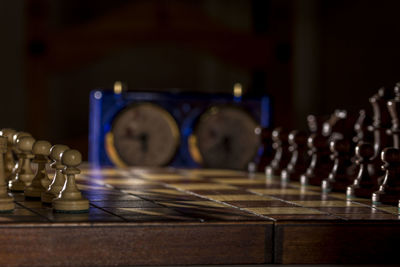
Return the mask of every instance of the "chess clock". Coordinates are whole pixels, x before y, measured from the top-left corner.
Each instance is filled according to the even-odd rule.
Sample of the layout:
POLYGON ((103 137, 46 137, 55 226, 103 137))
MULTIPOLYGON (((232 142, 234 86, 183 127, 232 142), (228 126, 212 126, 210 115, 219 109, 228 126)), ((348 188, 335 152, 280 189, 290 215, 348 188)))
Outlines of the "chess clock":
POLYGON ((89 161, 96 166, 103 166, 112 165, 121 167, 130 166, 146 166, 201 167, 243 169, 256 156, 260 143, 260 127, 269 127, 270 107, 268 96, 249 98, 224 94, 172 93, 129 91, 121 91, 121 90, 93 90, 90 95, 89 155, 89 161))

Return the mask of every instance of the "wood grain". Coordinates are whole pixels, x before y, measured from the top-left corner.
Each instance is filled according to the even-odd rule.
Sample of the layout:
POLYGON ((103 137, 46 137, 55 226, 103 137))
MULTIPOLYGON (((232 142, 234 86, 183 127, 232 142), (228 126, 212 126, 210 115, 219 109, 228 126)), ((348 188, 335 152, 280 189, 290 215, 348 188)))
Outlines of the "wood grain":
POLYGON ((14 225, 1 225, 0 230, 0 266, 118 266, 147 265, 176 265, 199 264, 225 264, 268 263, 272 262, 272 223, 248 224, 220 224, 216 223, 192 224, 132 224, 58 224, 40 224, 20 226, 14 225))

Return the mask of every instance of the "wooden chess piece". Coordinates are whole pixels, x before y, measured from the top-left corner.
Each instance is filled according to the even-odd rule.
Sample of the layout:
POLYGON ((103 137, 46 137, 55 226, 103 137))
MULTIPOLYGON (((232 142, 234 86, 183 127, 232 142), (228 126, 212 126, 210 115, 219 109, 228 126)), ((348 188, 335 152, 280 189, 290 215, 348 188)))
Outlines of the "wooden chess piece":
POLYGON ((277 128, 272 132, 273 146, 274 151, 275 149, 275 154, 274 158, 271 162, 265 169, 266 176, 270 178, 270 177, 279 176, 281 172, 287 165, 289 163, 290 157, 288 149, 289 145, 288 144, 288 132, 281 128, 277 128))
POLYGON ((28 133, 24 132, 19 132, 13 135, 13 142, 14 146, 13 148, 17 156, 18 160, 14 167, 14 168, 11 175, 9 179, 9 183, 8 185, 10 190, 14 192, 23 192, 25 188, 25 184, 20 178, 20 172, 21 172, 24 160, 23 158, 23 154, 18 147, 17 144, 21 138, 25 137, 29 137, 32 136, 28 133))
POLYGON ((330 142, 330 151, 332 152, 331 157, 334 161, 333 167, 327 178, 323 180, 321 185, 322 191, 326 192, 335 191, 345 191, 347 187, 351 182, 348 177, 347 170, 351 164, 351 145, 349 139, 342 139, 338 140, 334 140, 330 142))
POLYGON ((65 184, 62 191, 60 192, 59 196, 52 201, 54 212, 73 213, 80 213, 89 211, 89 201, 83 197, 81 193, 78 189, 76 185, 75 179, 75 175, 79 174, 80 170, 76 167, 82 163, 81 153, 78 151, 69 149, 62 153, 62 163, 66 166, 63 171, 63 172, 67 177, 65 184))
POLYGON ((372 123, 372 120, 370 116, 366 111, 367 110, 359 110, 359 115, 354 125, 354 129, 355 135, 353 138, 353 142, 356 146, 359 142, 365 142, 370 143, 368 142, 373 142, 373 137, 372 133, 369 129, 369 127, 372 123))
POLYGON ((6 137, 7 139, 7 151, 5 155, 4 162, 4 171, 6 179, 6 182, 8 182, 10 178, 13 169, 16 163, 14 159, 13 150, 13 136, 16 132, 16 131, 12 129, 6 128, 7 129, 3 129, 0 131, 0 135, 6 137))
POLYGON ((293 180, 299 180, 301 174, 305 172, 309 163, 309 157, 308 153, 307 142, 308 134, 302 131, 294 130, 289 134, 288 141, 290 145, 288 150, 292 152, 290 161, 285 169, 281 171, 281 176, 282 180, 286 181, 293 180))
POLYGON ((382 160, 385 164, 381 167, 385 170, 385 174, 383 182, 380 186, 378 191, 374 192, 372 195, 372 202, 375 204, 381 203, 390 204, 397 204, 400 199, 400 177, 399 179, 400 171, 400 150, 396 148, 386 148, 382 151, 381 156, 382 160))
POLYGON ((370 174, 369 166, 371 159, 374 155, 374 147, 371 145, 373 144, 361 142, 356 146, 355 153, 357 157, 357 161, 356 161, 359 166, 359 170, 357 175, 353 182, 353 184, 347 187, 346 191, 346 195, 347 199, 351 199, 355 197, 359 197, 370 198, 372 193, 376 190, 377 186, 377 182, 375 178, 370 174))
POLYGON ((62 172, 65 166, 62 164, 61 159, 62 153, 68 149, 69 149, 69 147, 64 145, 54 145, 50 150, 50 157, 53 161, 52 165, 50 166, 56 170, 54 176, 52 183, 51 183, 46 191, 41 194, 41 200, 43 203, 50 204, 52 203, 53 199, 57 197, 61 191, 64 185, 66 180, 65 176, 62 172))
POLYGON ((266 166, 271 162, 273 157, 272 138, 272 132, 270 129, 266 128, 262 128, 261 131, 261 147, 259 153, 259 157, 257 161, 257 170, 262 172, 264 171, 266 166))
POLYGON ((378 177, 384 174, 381 167, 382 163, 380 155, 381 151, 386 147, 392 147, 393 142, 393 138, 387 134, 387 130, 391 128, 391 118, 387 106, 387 102, 394 97, 394 91, 384 88, 380 88, 377 94, 371 97, 369 100, 373 108, 374 115, 373 116, 373 123, 371 127, 371 131, 373 131, 374 137, 374 147, 375 153, 370 165, 370 171, 373 176, 378 177))
POLYGON ((387 102, 387 106, 392 120, 392 125, 391 129, 388 129, 387 133, 392 136, 393 140, 393 147, 398 148, 400 148, 400 127, 399 123, 400 101, 400 83, 397 83, 394 89, 395 94, 395 98, 387 102))
POLYGON ((328 137, 324 136, 318 133, 316 134, 311 134, 307 142, 309 149, 309 153, 311 153, 311 161, 305 173, 300 176, 300 181, 302 185, 316 185, 320 186, 323 178, 328 176, 330 171, 332 168, 332 162, 330 158, 330 153, 329 148, 328 137))
POLYGON ((41 194, 46 191, 51 182, 47 174, 46 169, 46 164, 50 161, 48 157, 50 154, 51 144, 46 141, 38 140, 33 145, 32 152, 34 156, 32 162, 37 164, 38 168, 36 174, 33 179, 30 185, 25 188, 24 193, 26 198, 41 198, 41 194))
POLYGON ((7 138, 1 135, 0 140, 0 212, 9 212, 13 210, 15 206, 13 197, 10 197, 7 192, 7 188, 4 169, 4 155, 7 151, 7 138))

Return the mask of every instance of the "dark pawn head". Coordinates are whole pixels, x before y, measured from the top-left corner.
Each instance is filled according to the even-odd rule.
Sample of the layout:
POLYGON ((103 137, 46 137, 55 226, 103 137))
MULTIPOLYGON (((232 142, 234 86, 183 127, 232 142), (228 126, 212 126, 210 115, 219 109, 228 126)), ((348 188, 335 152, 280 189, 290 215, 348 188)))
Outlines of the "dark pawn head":
POLYGON ((302 131, 295 130, 291 132, 290 133, 288 137, 289 144, 294 145, 300 145, 305 144, 307 143, 307 139, 308 137, 307 133, 306 133, 302 131))
POLYGON ((389 148, 385 148, 381 153, 381 160, 384 162, 389 164, 397 162, 398 164, 400 161, 400 150, 392 147, 387 147, 389 148))
POLYGON ((339 153, 346 153, 350 152, 351 147, 350 142, 346 139, 341 139, 337 140, 334 140, 330 142, 330 151, 334 153, 336 152, 339 153))
POLYGON ((369 159, 374 156, 374 152, 375 153, 373 145, 369 143, 361 142, 356 146, 355 151, 356 156, 360 158, 361 159, 369 159))
POLYGON ((275 128, 272 133, 272 137, 273 141, 277 142, 280 141, 284 141, 288 139, 288 135, 287 131, 284 130, 280 127, 276 128, 275 128))
POLYGON ((309 148, 321 148, 325 146, 327 146, 327 139, 326 137, 319 134, 311 134, 308 138, 307 143, 309 148))

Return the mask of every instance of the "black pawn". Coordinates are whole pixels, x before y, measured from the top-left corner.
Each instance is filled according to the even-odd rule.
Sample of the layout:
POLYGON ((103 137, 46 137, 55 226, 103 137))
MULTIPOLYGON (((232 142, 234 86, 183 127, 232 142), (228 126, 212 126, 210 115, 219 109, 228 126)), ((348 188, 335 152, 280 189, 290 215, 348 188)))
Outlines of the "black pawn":
POLYGON ((286 167, 289 162, 290 158, 290 154, 288 150, 289 146, 288 141, 288 132, 281 128, 277 128, 272 131, 273 148, 275 151, 274 159, 271 162, 265 169, 266 175, 267 177, 280 176, 282 170, 286 167))
POLYGON ((284 170, 282 170, 281 176, 282 180, 286 181, 293 180, 297 181, 301 178, 299 176, 305 172, 309 163, 309 157, 308 153, 307 140, 308 136, 306 132, 295 130, 290 133, 288 139, 289 145, 289 151, 291 151, 291 157, 290 161, 287 166, 284 170))
POLYGON ((272 139, 272 132, 270 129, 266 128, 262 128, 261 131, 261 147, 259 153, 259 157, 257 161, 257 170, 260 171, 264 171, 266 166, 272 161, 273 157, 273 151, 272 144, 273 146, 272 139))
POLYGON ((380 154, 385 147, 393 147, 393 138, 386 133, 391 127, 391 118, 387 106, 388 101, 394 98, 394 90, 390 90, 385 88, 380 88, 377 94, 371 97, 369 100, 373 108, 373 114, 374 112, 372 129, 374 136, 374 147, 375 153, 370 165, 370 170, 372 175, 378 177, 384 174, 381 168, 382 162, 380 156, 380 154))
POLYGON ((397 83, 394 89, 395 95, 396 95, 394 99, 388 101, 387 104, 388 109, 392 120, 392 125, 391 129, 388 130, 388 134, 392 136, 393 140, 393 147, 398 148, 400 148, 400 143, 399 145, 400 139, 400 130, 399 119, 398 115, 400 114, 400 83, 397 83))
POLYGON ((322 180, 329 175, 330 171, 332 167, 332 162, 330 158, 330 152, 329 148, 328 137, 324 136, 320 134, 311 134, 307 142, 311 156, 311 161, 305 173, 301 175, 300 180, 302 185, 308 185, 306 184, 315 185, 321 185, 322 180))
POLYGON ((372 199, 373 203, 379 203, 396 204, 399 202, 400 198, 400 150, 396 148, 385 148, 381 154, 381 158, 384 163, 385 164, 381 167, 385 170, 385 174, 383 182, 377 191, 372 194, 372 199))
POLYGON ((351 144, 349 140, 345 139, 335 140, 330 142, 330 151, 332 152, 331 157, 334 161, 333 167, 327 179, 323 180, 321 185, 324 192, 335 191, 345 191, 347 187, 351 182, 349 179, 347 172, 348 169, 351 164, 351 144))
POLYGON ((359 170, 357 175, 353 182, 353 184, 347 187, 346 194, 347 198, 350 199, 356 197, 361 197, 370 198, 372 193, 376 190, 377 186, 376 179, 373 178, 369 170, 369 166, 371 159, 374 155, 374 147, 369 143, 365 143, 361 142, 356 146, 355 153, 357 157, 357 165, 359 166, 359 170))

